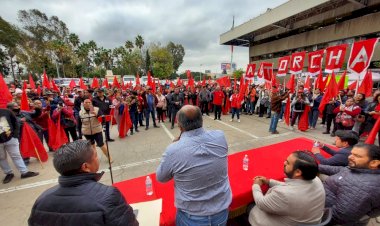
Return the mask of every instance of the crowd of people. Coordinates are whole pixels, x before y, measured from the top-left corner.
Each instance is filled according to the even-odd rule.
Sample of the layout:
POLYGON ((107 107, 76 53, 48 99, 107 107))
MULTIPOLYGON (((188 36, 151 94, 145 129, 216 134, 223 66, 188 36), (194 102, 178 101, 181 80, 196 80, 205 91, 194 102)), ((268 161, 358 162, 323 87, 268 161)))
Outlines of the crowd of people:
MULTIPOLYGON (((47 145, 50 151, 55 151, 49 144, 48 117, 63 127, 69 142, 56 151, 53 165, 61 175, 58 188, 47 191, 36 202, 29 220, 29 225, 46 225, 44 213, 51 212, 51 222, 58 219, 68 225, 74 222, 84 222, 92 216, 91 222, 101 218, 105 225, 124 225, 121 220, 127 220, 132 225, 138 224, 129 207, 118 192, 97 184, 100 177, 97 173, 99 165, 95 150, 95 144, 109 157, 103 137, 103 128, 106 141, 113 142, 110 133, 110 124, 117 124, 118 131, 122 130, 124 119, 130 120, 129 135, 139 133, 141 128, 159 127, 158 123, 170 121, 172 130, 177 123, 181 134, 166 150, 156 173, 158 181, 165 182, 173 178, 176 184, 175 193, 177 212, 177 225, 196 225, 203 223, 214 225, 225 225, 228 218, 228 207, 231 201, 231 190, 228 179, 227 160, 228 147, 223 131, 207 131, 202 128, 204 115, 214 114, 214 121, 228 116, 233 123, 236 114, 239 123, 241 114, 270 118, 269 133, 278 134, 277 125, 279 121, 284 121, 288 110, 291 130, 298 122, 298 128, 302 131, 316 128, 319 118, 326 129, 323 133, 335 137, 335 145, 342 150, 335 151, 320 143, 310 151, 294 151, 284 162, 285 183, 259 176, 255 178, 252 190, 256 205, 249 211, 249 222, 253 225, 276 225, 315 224, 321 221, 325 206, 332 209, 332 221, 337 224, 364 225, 371 218, 379 215, 380 149, 375 145, 357 144, 360 138, 371 130, 380 114, 380 90, 374 91, 372 100, 367 101, 364 94, 356 94, 351 90, 342 90, 325 105, 323 111, 318 110, 324 94, 317 88, 311 91, 299 83, 294 94, 281 85, 268 88, 264 85, 249 85, 243 92, 238 85, 227 87, 214 83, 193 88, 184 86, 174 87, 160 86, 155 89, 148 86, 140 86, 133 89, 70 89, 64 88, 60 91, 44 90, 39 96, 33 89, 27 92, 30 111, 20 111, 22 92, 19 88, 11 89, 14 99, 0 113, 0 117, 6 117, 8 128, 0 133, 2 153, 8 153, 24 178, 39 175, 27 170, 28 158, 23 158, 17 152, 23 124, 27 122, 47 145), (60 213, 72 213, 76 207, 71 201, 70 196, 87 196, 95 185, 105 192, 104 198, 80 207, 89 211, 81 215, 69 216, 60 213), (66 210, 57 210, 52 200, 60 201, 60 195, 69 196, 65 202, 66 210), (78 194, 68 192, 80 182, 84 189, 78 194), (321 149, 333 156, 327 160, 320 154, 321 149), (269 185, 269 191, 264 195, 260 187, 265 184, 269 185), (93 215, 99 208, 108 210, 99 215, 93 215), (114 207, 120 209, 117 213, 109 209, 114 207), (126 219, 119 217, 123 213, 127 214, 126 219), (292 109, 285 109, 289 102, 292 109), (109 114, 111 119, 105 119, 109 114), (82 141, 83 137, 89 142, 82 141)), ((14 176, 5 157, 1 158, 1 167, 6 175, 2 183, 9 183, 14 176)))

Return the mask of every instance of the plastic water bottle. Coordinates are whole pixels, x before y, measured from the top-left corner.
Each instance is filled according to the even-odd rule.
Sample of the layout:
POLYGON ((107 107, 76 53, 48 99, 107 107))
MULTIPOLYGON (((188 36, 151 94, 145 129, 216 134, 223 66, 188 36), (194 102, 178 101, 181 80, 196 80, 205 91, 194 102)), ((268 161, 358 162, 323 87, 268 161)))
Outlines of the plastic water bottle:
POLYGON ((248 169, 249 164, 249 160, 248 155, 245 155, 243 159, 243 170, 247 171, 248 169))
POLYGON ((319 142, 317 141, 315 141, 313 145, 313 147, 319 147, 319 142))
POLYGON ((149 196, 153 194, 152 181, 149 175, 148 177, 147 175, 145 183, 146 187, 146 194, 149 196))

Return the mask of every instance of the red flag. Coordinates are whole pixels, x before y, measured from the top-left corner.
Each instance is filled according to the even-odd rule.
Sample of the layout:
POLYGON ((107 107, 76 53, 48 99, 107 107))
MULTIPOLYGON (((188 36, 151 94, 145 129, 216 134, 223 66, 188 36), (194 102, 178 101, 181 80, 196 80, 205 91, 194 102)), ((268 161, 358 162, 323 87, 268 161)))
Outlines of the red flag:
POLYGON ((7 103, 12 101, 13 98, 7 86, 5 81, 4 80, 3 76, 0 71, 0 108, 6 108, 7 103))
POLYGON ((267 90, 271 90, 272 86, 271 87, 271 82, 270 82, 266 80, 265 81, 265 87, 267 90))
POLYGON ((370 70, 368 70, 358 89, 358 93, 362 93, 365 94, 366 97, 372 96, 372 90, 373 86, 372 73, 370 70))
POLYGON ((290 67, 290 73, 295 74, 303 73, 302 72, 304 64, 304 61, 306 52, 304 51, 302 52, 293 53, 292 55, 290 67))
POLYGON ((29 74, 29 84, 31 89, 36 89, 36 87, 35 83, 31 74, 29 74))
POLYGON ((350 90, 356 90, 357 82, 358 81, 355 81, 349 85, 348 88, 350 90))
POLYGON ((343 45, 333 46, 326 48, 326 57, 325 68, 325 72, 330 73, 334 71, 335 72, 339 71, 342 66, 344 62, 346 51, 348 45, 346 44, 341 44, 343 45))
POLYGON ((283 77, 281 76, 286 76, 288 68, 288 67, 290 60, 290 56, 286 56, 279 58, 278 69, 277 76, 283 77))
POLYGON ((188 79, 192 78, 191 71, 189 70, 187 70, 186 73, 188 79))
POLYGON ((272 87, 275 86, 277 87, 277 84, 276 75, 272 74, 272 78, 271 83, 272 83, 272 87))
POLYGON ((246 79, 254 79, 254 75, 256 64, 248 64, 246 71, 246 79))
POLYGON ((64 129, 61 125, 60 120, 61 118, 61 114, 59 114, 57 119, 55 135, 54 142, 50 147, 56 150, 62 146, 64 144, 68 143, 68 139, 64 130, 64 129))
POLYGON ((60 90, 56 85, 53 79, 51 80, 52 88, 52 89, 59 93, 60 91, 60 90))
POLYGON ((29 125, 28 123, 24 123, 22 129, 22 133, 20 145, 20 152, 23 158, 30 157, 34 157, 42 161, 42 162, 46 162, 48 160, 48 156, 46 151, 38 136, 35 132, 29 125))
POLYGON ((306 78, 305 82, 304 87, 305 88, 310 90, 311 86, 310 80, 310 76, 308 75, 306 78))
POLYGON ((147 85, 151 87, 153 82, 152 79, 152 77, 150 71, 148 71, 147 76, 148 77, 147 80, 148 78, 147 85))
POLYGON ((121 88, 120 83, 118 81, 116 76, 114 76, 112 87, 115 88, 116 87, 117 88, 121 88))
POLYGON ((208 83, 210 86, 212 83, 211 78, 209 78, 208 83))
POLYGON ((173 82, 171 80, 170 85, 170 87, 173 88, 175 88, 175 86, 173 82))
POLYGON ((87 90, 87 87, 84 83, 83 79, 81 78, 80 77, 79 83, 80 89, 87 90))
POLYGON ((22 94, 21 100, 20 109, 24 111, 30 111, 29 102, 28 104, 28 99, 25 89, 23 89, 22 94))
POLYGON ((345 88, 346 73, 346 70, 345 70, 338 83, 338 90, 344 90, 345 88))
POLYGON ((138 73, 137 72, 136 81, 136 86, 139 85, 140 85, 140 78, 138 73))
POLYGON ((124 138, 127 134, 128 132, 132 127, 133 126, 130 118, 129 111, 125 109, 127 109, 128 108, 124 108, 124 109, 121 120, 120 121, 119 136, 120 138, 124 138))
POLYGON ((216 82, 221 86, 229 87, 231 86, 230 84, 230 80, 228 76, 224 76, 224 77, 217 79, 216 82))
POLYGON ((99 88, 100 87, 98 79, 95 77, 94 76, 92 83, 91 88, 96 89, 94 88, 99 88))
POLYGON ((376 137, 380 128, 380 117, 378 117, 375 124, 374 125, 371 130, 365 142, 367 144, 374 144, 376 137))
POLYGON ((182 86, 182 84, 183 84, 181 79, 179 78, 181 77, 178 77, 177 82, 176 86, 177 85, 178 86, 182 86))
POLYGON ((284 114, 285 122, 289 127, 290 122, 291 104, 290 96, 288 96, 286 104, 284 114))
MULTIPOLYGON (((56 138, 56 134, 57 128, 55 124, 51 118, 49 116, 48 118, 48 132, 49 140, 48 145, 49 147, 53 147, 56 141, 55 142, 56 138)), ((53 150, 55 150, 54 147, 53 150)))
POLYGON ((43 81, 42 85, 44 88, 51 89, 50 83, 47 75, 45 70, 44 69, 43 76, 43 81))
POLYGON ((296 75, 292 74, 287 84, 286 85, 286 89, 287 87, 290 91, 290 93, 294 93, 295 87, 295 76, 296 75))
POLYGON ((308 61, 309 59, 308 69, 309 75, 314 77, 316 75, 321 71, 322 71, 322 62, 324 51, 325 50, 319 50, 317 51, 313 51, 315 52, 308 53, 308 61))
POLYGON ((301 131, 305 131, 307 130, 309 126, 309 122, 308 117, 310 110, 310 106, 306 105, 304 111, 301 116, 299 120, 298 127, 299 130, 301 131))
POLYGON ((325 84, 326 84, 325 82, 326 80, 327 82, 327 76, 325 81, 323 79, 323 77, 322 72, 320 72, 316 81, 316 88, 318 88, 323 92, 325 88, 325 84))
POLYGON ((206 86, 206 80, 205 76, 203 77, 202 86, 206 86))
POLYGON ((76 84, 73 78, 70 82, 69 86, 72 91, 76 86, 76 84))
POLYGON ((105 78, 102 83, 102 87, 106 87, 108 89, 109 88, 109 84, 107 78, 105 78))
POLYGON ((37 87, 37 92, 38 96, 41 96, 42 91, 40 86, 37 87))
POLYGON ((23 86, 22 88, 23 90, 27 89, 27 82, 25 81, 23 81, 23 86))
POLYGON ((262 62, 258 70, 257 76, 261 78, 262 77, 266 80, 270 82, 273 74, 273 63, 266 62, 262 62))
POLYGON ((151 85, 152 90, 152 93, 155 94, 156 92, 156 86, 155 82, 152 82, 152 87, 151 85))
MULTIPOLYGON (((329 84, 328 85, 327 89, 325 93, 322 98, 319 108, 319 111, 322 113, 326 104, 333 98, 335 98, 338 94, 338 87, 336 82, 335 75, 336 74, 332 73, 329 84)), ((327 78, 326 79, 327 81, 327 78)))
POLYGON ((240 100, 241 102, 244 98, 246 90, 248 86, 248 83, 245 83, 244 78, 242 75, 240 79, 240 83, 239 98, 242 100, 240 100))
POLYGON ((363 72, 367 69, 372 58, 375 46, 378 40, 378 38, 371 38, 373 39, 369 39, 361 41, 356 42, 352 45, 350 57, 348 63, 348 70, 352 72, 357 74, 361 74, 363 72))

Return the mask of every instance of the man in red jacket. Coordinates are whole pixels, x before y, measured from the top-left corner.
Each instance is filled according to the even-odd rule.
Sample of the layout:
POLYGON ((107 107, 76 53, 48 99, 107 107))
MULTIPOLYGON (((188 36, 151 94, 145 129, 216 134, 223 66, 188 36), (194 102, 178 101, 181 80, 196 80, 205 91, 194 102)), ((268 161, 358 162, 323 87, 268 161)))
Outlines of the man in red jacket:
POLYGON ((213 93, 213 98, 214 112, 214 116, 215 114, 214 120, 221 120, 221 116, 222 108, 224 101, 225 96, 223 92, 220 87, 221 86, 217 86, 214 92, 213 93))
POLYGON ((234 93, 231 97, 232 116, 232 117, 230 121, 232 122, 236 113, 238 121, 240 124, 240 116, 241 102, 243 98, 241 98, 241 97, 238 90, 236 89, 235 88, 234 93))

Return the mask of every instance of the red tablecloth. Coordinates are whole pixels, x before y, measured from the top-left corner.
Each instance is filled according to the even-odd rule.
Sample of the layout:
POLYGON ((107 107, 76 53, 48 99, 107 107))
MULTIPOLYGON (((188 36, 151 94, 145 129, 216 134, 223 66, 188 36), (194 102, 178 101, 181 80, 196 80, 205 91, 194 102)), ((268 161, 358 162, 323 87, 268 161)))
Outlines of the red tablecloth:
MULTIPOLYGON (((296 150, 311 150, 314 141, 304 138, 298 138, 264 147, 245 151, 228 156, 228 162, 229 178, 233 196, 232 202, 230 206, 230 211, 253 202, 252 190, 253 178, 259 175, 272 179, 283 180, 284 176, 283 168, 284 162, 290 153, 296 150), (242 168, 242 161, 246 153, 249 158, 249 170, 245 172, 242 168)), ((150 174, 153 182, 154 194, 151 196, 147 196, 145 190, 145 182, 146 176, 136 178, 114 184, 122 193, 128 203, 134 203, 153 200, 162 198, 162 211, 160 221, 160 225, 170 226, 175 224, 175 219, 176 209, 174 205, 174 184, 173 180, 164 184, 156 181, 155 174, 150 174)))

